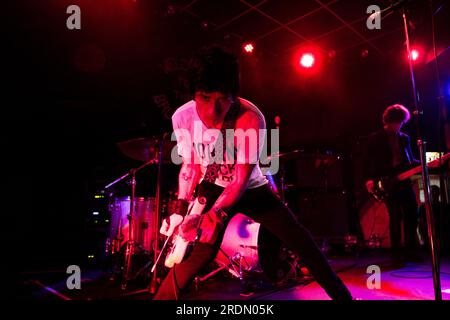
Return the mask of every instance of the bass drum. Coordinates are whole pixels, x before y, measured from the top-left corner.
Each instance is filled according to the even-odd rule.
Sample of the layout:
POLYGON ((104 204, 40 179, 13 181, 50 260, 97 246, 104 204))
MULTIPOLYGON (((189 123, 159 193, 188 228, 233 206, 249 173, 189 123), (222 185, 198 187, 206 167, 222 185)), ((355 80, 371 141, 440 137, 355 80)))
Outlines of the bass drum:
POLYGON ((367 202, 360 208, 360 225, 365 244, 370 248, 390 248, 391 246, 389 227, 390 219, 388 211, 385 204, 382 202, 378 202, 371 198, 369 198, 367 202))
POLYGON ((259 224, 244 214, 238 213, 232 218, 227 226, 221 246, 215 261, 222 266, 226 266, 232 275, 238 277, 240 268, 244 273, 253 273, 260 274, 269 281, 276 282, 286 279, 292 269, 292 265, 289 260, 289 255, 286 249, 282 245, 281 241, 259 224))
MULTIPOLYGON (((130 212, 130 197, 122 197, 113 199, 109 206, 110 216, 110 228, 109 237, 107 240, 107 246, 106 251, 111 254, 118 253, 129 238, 129 225, 128 216, 130 212)), ((142 250, 147 253, 151 251, 152 245, 152 240, 154 237, 152 230, 153 221, 155 209, 155 198, 136 197, 135 200, 135 214, 133 224, 133 231, 134 239, 138 249, 142 250)))

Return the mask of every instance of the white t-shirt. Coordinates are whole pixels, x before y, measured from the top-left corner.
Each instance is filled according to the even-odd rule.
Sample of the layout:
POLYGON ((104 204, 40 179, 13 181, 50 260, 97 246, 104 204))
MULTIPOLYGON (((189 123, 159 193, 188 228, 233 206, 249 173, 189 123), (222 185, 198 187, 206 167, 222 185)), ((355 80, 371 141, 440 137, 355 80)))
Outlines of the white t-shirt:
MULTIPOLYGON (((201 164, 203 177, 211 158, 214 159, 215 152, 215 146, 220 130, 216 129, 210 129, 203 123, 198 114, 195 101, 191 100, 180 107, 176 110, 172 117, 172 123, 177 142, 178 154, 185 159, 192 162, 201 164)), ((234 178, 235 172, 235 163, 228 163, 226 162, 221 164, 218 176, 215 181, 215 184, 225 188, 234 178)), ((257 160, 249 179, 247 188, 250 189, 258 187, 267 183, 267 179, 262 173, 257 160)), ((258 108, 250 102, 244 99, 238 98, 257 113, 265 123, 264 116, 258 108)), ((236 145, 237 152, 236 156, 238 160, 244 156, 239 152, 245 152, 246 149, 236 145)), ((259 159, 259 154, 254 156, 259 159)))

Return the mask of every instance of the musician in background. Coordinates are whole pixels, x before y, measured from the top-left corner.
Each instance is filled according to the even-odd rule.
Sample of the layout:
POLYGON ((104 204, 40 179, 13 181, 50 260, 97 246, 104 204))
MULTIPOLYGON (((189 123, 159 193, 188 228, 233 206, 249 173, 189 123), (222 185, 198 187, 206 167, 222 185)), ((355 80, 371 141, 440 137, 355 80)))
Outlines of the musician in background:
POLYGON ((220 147, 214 146, 218 138, 195 135, 193 131, 195 126, 202 126, 204 131, 212 128, 220 130, 229 129, 256 130, 265 129, 265 119, 260 110, 248 100, 238 97, 239 83, 239 73, 238 62, 235 56, 217 47, 212 47, 203 51, 195 60, 192 84, 193 99, 177 109, 172 118, 173 125, 177 140, 178 152, 182 158, 182 165, 180 170, 178 195, 179 209, 163 222, 160 232, 169 235, 175 226, 185 219, 179 227, 181 236, 185 239, 191 241, 198 237, 196 244, 186 259, 172 267, 153 299, 173 300, 179 298, 198 273, 214 260, 220 247, 227 223, 236 212, 243 212, 265 227, 299 255, 307 268, 332 299, 343 300, 351 300, 352 296, 346 287, 332 269, 309 233, 296 219, 294 215, 271 190, 259 167, 258 161, 254 162, 250 159, 259 159, 258 148, 248 148, 236 145, 234 158, 238 159, 232 165, 226 156, 225 161, 217 166, 211 166, 209 160, 214 158, 216 154, 221 152, 220 147), (186 215, 187 204, 191 199, 197 185, 197 194, 215 199, 204 210, 203 218, 198 219, 198 215, 186 215), (180 133, 190 133, 191 141, 180 133))
MULTIPOLYGON (((386 108, 383 114, 383 128, 370 135, 367 146, 366 155, 366 187, 369 193, 373 193, 376 187, 376 183, 382 178, 389 177, 393 177, 415 165, 421 163, 414 158, 411 148, 410 136, 400 131, 403 125, 409 121, 410 117, 410 112, 403 105, 395 104, 386 108)), ((418 246, 418 242, 416 238, 416 231, 418 223, 418 208, 415 194, 410 179, 394 182, 390 187, 385 203, 389 213, 390 219, 390 235, 393 258, 395 262, 406 261, 417 262, 421 260, 417 252, 418 246), (404 227, 404 251, 401 246, 402 220, 404 227)))

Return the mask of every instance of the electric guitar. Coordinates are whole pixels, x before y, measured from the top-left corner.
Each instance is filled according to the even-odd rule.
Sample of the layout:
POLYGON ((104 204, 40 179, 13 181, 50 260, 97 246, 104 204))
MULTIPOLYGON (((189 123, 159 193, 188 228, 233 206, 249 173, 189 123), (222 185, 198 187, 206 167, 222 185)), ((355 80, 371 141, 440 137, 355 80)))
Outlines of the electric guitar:
MULTIPOLYGON (((182 238, 179 234, 179 228, 180 224, 174 231, 171 236, 171 244, 165 259, 165 267, 172 268, 176 264, 181 263, 187 253, 189 246, 192 243, 182 238)), ((189 206, 187 215, 195 215, 193 214, 201 215, 206 207, 207 202, 205 197, 198 197, 191 202, 189 206)))
MULTIPOLYGON (((387 176, 375 181, 375 187, 373 192, 371 192, 371 195, 375 200, 380 202, 385 200, 389 195, 396 183, 405 180, 418 173, 422 171, 421 165, 419 165, 399 174, 392 176, 387 176)), ((428 163, 427 167, 431 168, 435 168, 439 166, 440 161, 444 162, 450 158, 450 153, 448 153, 439 158, 434 160, 428 163)))

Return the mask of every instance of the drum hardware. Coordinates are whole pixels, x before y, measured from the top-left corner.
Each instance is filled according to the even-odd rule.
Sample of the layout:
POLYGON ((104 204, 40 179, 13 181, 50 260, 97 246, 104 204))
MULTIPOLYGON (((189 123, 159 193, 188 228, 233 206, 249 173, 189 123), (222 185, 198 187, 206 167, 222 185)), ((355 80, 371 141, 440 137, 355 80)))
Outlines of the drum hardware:
POLYGON ((136 177, 136 173, 145 167, 149 165, 157 163, 157 159, 152 159, 137 168, 133 168, 127 173, 107 185, 104 189, 107 189, 128 177, 131 176, 131 185, 130 208, 129 213, 127 217, 128 221, 128 239, 125 244, 124 263, 122 269, 122 278, 121 287, 124 291, 130 278, 131 262, 131 257, 134 253, 135 242, 134 238, 134 234, 133 230, 135 214, 135 199, 136 177))
POLYGON ((217 267, 209 273, 203 276, 197 276, 194 280, 197 291, 200 284, 214 276, 222 270, 226 270, 234 277, 239 279, 242 289, 242 294, 247 294, 251 288, 250 284, 254 279, 259 283, 263 283, 268 281, 272 283, 278 283, 286 280, 291 273, 292 269, 299 266, 298 259, 293 257, 292 252, 282 247, 281 242, 274 236, 266 230, 261 228, 260 224, 243 214, 239 213, 232 217, 227 226, 224 235, 221 246, 215 260, 217 267))
MULTIPOLYGON (((119 197, 110 202, 109 206, 109 210, 111 214, 110 221, 110 235, 106 242, 106 250, 107 254, 112 255, 118 254, 128 238, 128 231, 129 225, 127 222, 130 209, 130 197, 119 197)), ((135 246, 148 255, 151 251, 152 235, 150 231, 154 212, 155 199, 153 198, 135 197, 134 203, 135 203, 134 217, 133 218, 134 222, 132 226, 133 230, 135 246)))
MULTIPOLYGON (((132 169, 127 173, 112 182, 104 187, 105 191, 126 178, 131 177, 131 185, 130 208, 128 216, 128 238, 125 244, 124 258, 122 269, 122 274, 121 289, 125 290, 131 277, 132 263, 132 257, 135 252, 136 242, 134 228, 134 221, 136 217, 136 201, 135 197, 136 183, 136 173, 148 166, 154 164, 158 164, 158 169, 156 185, 155 208, 150 232, 153 234, 152 249, 154 257, 152 261, 153 265, 157 258, 158 252, 159 235, 158 231, 159 219, 161 212, 161 175, 163 162, 168 163, 170 160, 170 152, 163 157, 163 153, 168 151, 164 146, 167 142, 168 133, 166 133, 158 137, 133 139, 128 141, 117 143, 119 149, 126 155, 136 160, 145 161, 141 166, 132 169)), ((158 281, 156 273, 154 273, 148 289, 153 294, 156 290, 156 286, 158 281)), ((142 267, 138 274, 143 272, 142 267)), ((146 268, 151 264, 148 264, 144 267, 146 268)))
MULTIPOLYGON (((159 251, 159 224, 161 212, 161 191, 162 169, 163 162, 166 158, 162 156, 166 149, 164 148, 165 140, 167 139, 168 133, 165 133, 162 138, 157 145, 158 149, 157 156, 158 154, 158 168, 156 190, 156 213, 154 216, 153 232, 155 241, 153 243, 153 263, 156 267, 159 251)), ((151 294, 155 294, 157 289, 158 281, 161 279, 158 279, 157 273, 154 269, 152 279, 149 286, 149 290, 151 294)))
POLYGON ((293 160, 299 157, 301 153, 301 150, 294 150, 286 152, 278 152, 274 154, 267 157, 267 161, 270 162, 276 158, 280 164, 279 173, 279 186, 278 188, 270 172, 266 175, 269 181, 269 185, 274 192, 278 194, 282 202, 287 205, 286 198, 285 194, 287 189, 286 178, 286 173, 285 166, 286 162, 293 160))
POLYGON ((382 243, 383 239, 382 237, 375 233, 370 235, 366 242, 367 247, 371 249, 377 249, 381 248, 382 243))
POLYGON ((163 151, 163 155, 162 159, 163 163, 171 163, 171 153, 172 149, 176 144, 176 142, 167 139, 168 134, 166 132, 165 134, 151 137, 143 137, 119 142, 116 144, 119 150, 127 157, 138 161, 145 162, 156 159, 158 159, 159 142, 164 142, 165 147, 163 151))
POLYGON ((198 292, 200 284, 211 278, 221 271, 226 270, 235 277, 239 279, 243 288, 247 287, 246 286, 246 280, 244 274, 244 269, 243 264, 245 261, 245 257, 240 254, 239 252, 235 253, 232 257, 228 256, 221 248, 220 250, 223 254, 229 261, 229 263, 223 263, 214 270, 202 277, 196 276, 194 280, 195 288, 196 292, 198 292))

